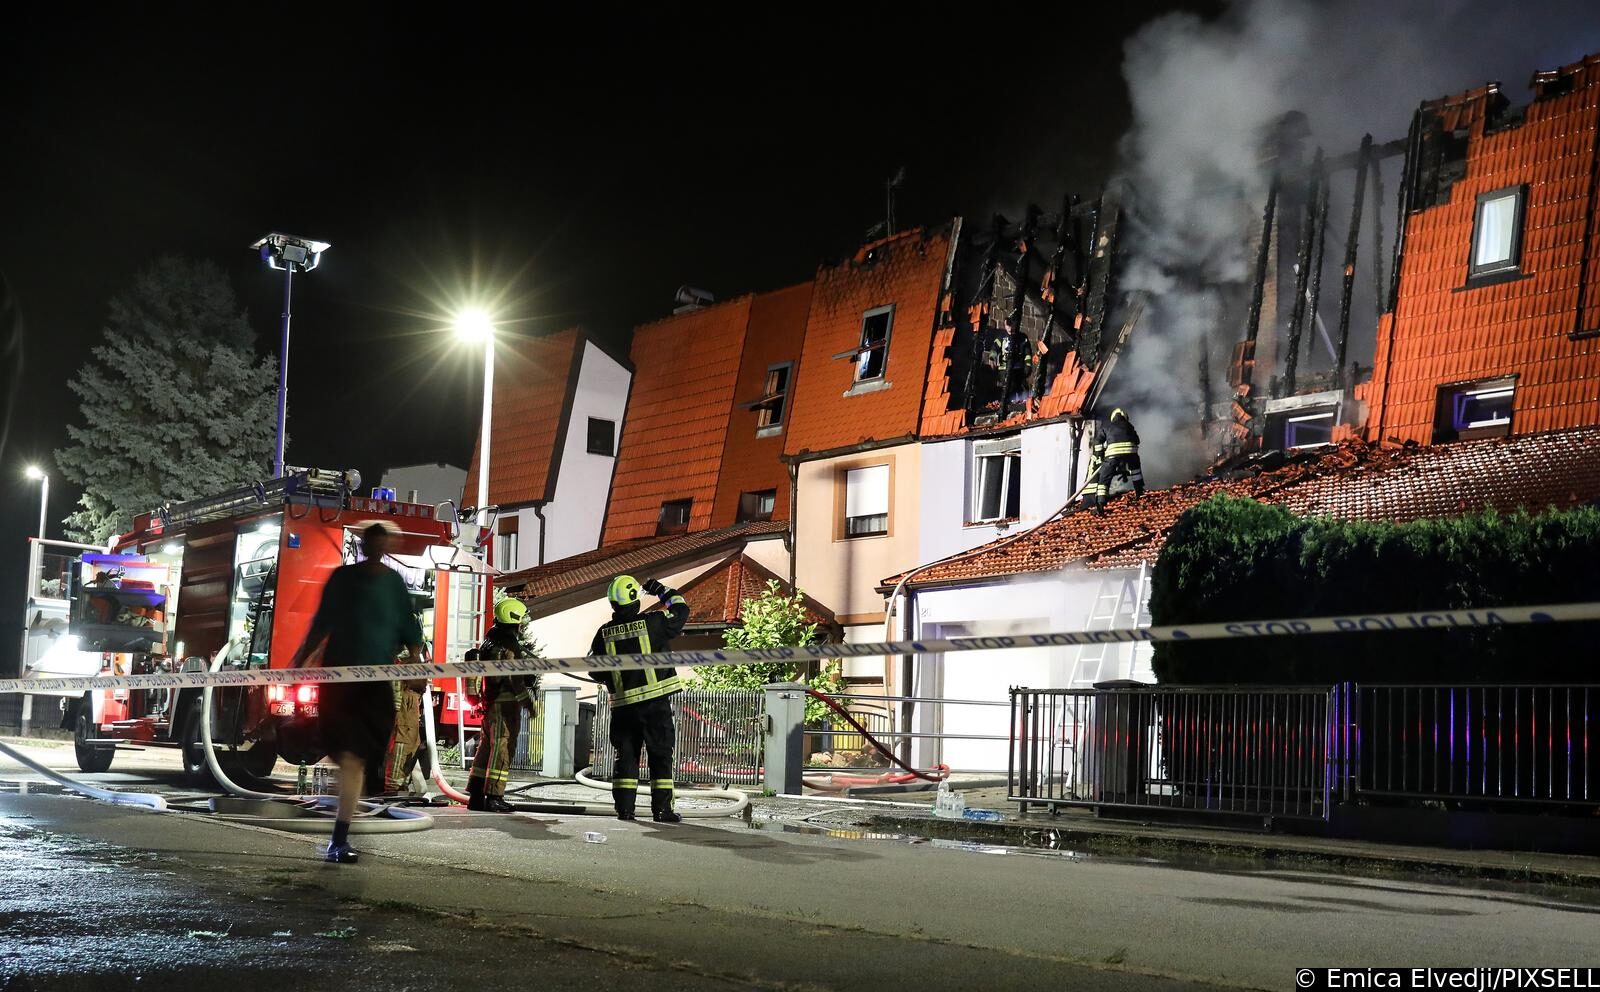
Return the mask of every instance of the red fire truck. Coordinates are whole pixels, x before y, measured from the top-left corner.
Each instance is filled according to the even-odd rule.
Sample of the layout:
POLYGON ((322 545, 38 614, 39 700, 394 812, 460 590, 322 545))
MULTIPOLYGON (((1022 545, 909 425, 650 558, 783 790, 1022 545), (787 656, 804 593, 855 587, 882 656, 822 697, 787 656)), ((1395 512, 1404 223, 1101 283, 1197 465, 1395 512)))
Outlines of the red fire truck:
MULTIPOLYGON (((98 654, 103 675, 286 667, 304 640, 328 575, 339 565, 356 560, 360 529, 379 518, 393 522, 402 532, 398 550, 385 561, 404 577, 435 659, 456 662, 481 639, 492 605, 491 568, 473 553, 478 527, 463 536, 452 511, 441 513, 433 506, 395 501, 390 491, 375 490, 373 497, 356 496, 357 473, 313 470, 144 513, 105 553, 83 553, 71 574, 69 634, 77 639, 77 651, 98 654)), ((64 702, 62 727, 73 730, 78 766, 85 771, 106 771, 120 742, 181 747, 185 770, 199 782, 207 779, 199 719, 202 696, 198 689, 100 690, 64 702)), ((213 691, 212 733, 226 769, 257 777, 268 774, 280 756, 291 763, 314 763, 324 756, 316 731, 318 688, 308 685, 221 688, 213 691)), ((462 700, 457 679, 434 682, 442 743, 478 726, 476 718, 462 700)))

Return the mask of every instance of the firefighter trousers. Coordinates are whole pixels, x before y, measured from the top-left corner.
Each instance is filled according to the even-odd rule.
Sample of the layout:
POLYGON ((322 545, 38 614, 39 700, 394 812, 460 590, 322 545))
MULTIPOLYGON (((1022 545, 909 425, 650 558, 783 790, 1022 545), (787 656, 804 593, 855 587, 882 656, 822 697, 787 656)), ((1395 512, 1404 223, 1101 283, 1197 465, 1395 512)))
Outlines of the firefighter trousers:
POLYGON ((421 694, 423 690, 402 685, 398 693, 394 727, 389 742, 384 768, 384 789, 390 793, 406 791, 411 770, 416 764, 421 744, 421 694))
POLYGON ((612 783, 614 804, 618 814, 632 815, 636 805, 641 747, 647 752, 652 796, 652 813, 659 813, 672 810, 674 793, 673 755, 675 739, 674 719, 670 697, 612 708, 609 738, 615 752, 612 783))
POLYGON ((1145 487, 1139 453, 1123 455, 1114 455, 1106 457, 1093 477, 1085 494, 1092 505, 1104 507, 1112 481, 1119 477, 1129 480, 1136 494, 1142 496, 1145 487))
POLYGON ((469 776, 469 792, 481 788, 485 796, 504 796, 507 787, 510 765, 520 731, 522 708, 520 701, 514 698, 501 700, 485 705, 480 737, 469 776))

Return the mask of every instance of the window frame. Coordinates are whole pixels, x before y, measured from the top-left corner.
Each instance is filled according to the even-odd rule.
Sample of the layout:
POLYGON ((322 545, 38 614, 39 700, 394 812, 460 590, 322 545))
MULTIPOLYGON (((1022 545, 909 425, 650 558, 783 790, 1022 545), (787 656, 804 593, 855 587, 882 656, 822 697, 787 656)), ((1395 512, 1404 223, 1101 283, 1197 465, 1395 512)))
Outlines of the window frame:
POLYGON ((882 382, 886 381, 888 356, 892 338, 896 305, 892 303, 886 305, 870 308, 863 312, 859 328, 858 341, 853 362, 852 384, 857 385, 882 382), (867 340, 867 330, 868 322, 878 316, 886 316, 886 325, 881 343, 869 344, 867 340), (865 364, 862 359, 870 351, 882 351, 881 368, 877 374, 868 376, 861 374, 865 364))
POLYGON ((692 520, 694 499, 689 498, 662 501, 659 508, 655 536, 673 536, 687 533, 689 525, 692 520), (668 507, 683 506, 683 521, 680 527, 677 523, 669 525, 667 521, 667 515, 668 507))
POLYGON ((788 398, 792 389, 795 362, 791 361, 768 364, 763 384, 763 395, 756 405, 757 421, 757 435, 763 437, 773 435, 782 431, 789 407, 788 398), (783 372, 783 388, 774 394, 766 392, 774 373, 783 372), (777 413, 773 413, 773 406, 777 405, 777 413))
POLYGON ((1022 463, 1021 438, 1019 433, 995 438, 972 439, 969 443, 968 458, 970 478, 966 511, 966 523, 970 526, 999 524, 1020 519, 1022 463), (982 486, 985 477, 979 463, 994 460, 1003 460, 999 513, 994 516, 980 516, 983 499, 982 486), (1013 485, 1016 489, 1017 514, 1005 513, 1011 501, 1008 497, 1013 485))
POLYGON ((1520 274, 1527 201, 1529 189, 1528 184, 1519 184, 1481 193, 1475 199, 1473 210, 1473 221, 1468 260, 1468 284, 1520 274), (1486 203, 1507 198, 1514 198, 1510 249, 1507 259, 1481 264, 1477 261, 1480 243, 1482 212, 1486 203))
POLYGON ((1515 398, 1517 387, 1517 376, 1513 375, 1441 385, 1436 390, 1436 408, 1433 441, 1438 443, 1512 436, 1515 419, 1515 398), (1504 417, 1462 423, 1456 415, 1457 408, 1466 397, 1481 397, 1499 398, 1499 393, 1508 400, 1504 417))
POLYGON ((770 521, 775 513, 777 489, 770 489, 744 492, 740 494, 735 523, 766 521, 770 521), (747 500, 754 498, 755 513, 746 513, 747 500), (764 512, 761 508, 762 503, 769 503, 764 512))
POLYGON ((895 464, 893 458, 879 458, 860 459, 836 465, 834 469, 835 502, 834 523, 834 542, 872 539, 892 536, 894 532, 894 520, 895 464), (849 473, 879 467, 886 468, 886 509, 883 529, 864 533, 850 533, 848 510, 848 483, 849 473))
POLYGON ((597 417, 589 416, 587 425, 586 450, 588 454, 600 455, 604 457, 616 457, 616 421, 597 417), (608 429, 607 437, 608 441, 607 450, 597 450, 595 445, 597 424, 606 424, 608 429))

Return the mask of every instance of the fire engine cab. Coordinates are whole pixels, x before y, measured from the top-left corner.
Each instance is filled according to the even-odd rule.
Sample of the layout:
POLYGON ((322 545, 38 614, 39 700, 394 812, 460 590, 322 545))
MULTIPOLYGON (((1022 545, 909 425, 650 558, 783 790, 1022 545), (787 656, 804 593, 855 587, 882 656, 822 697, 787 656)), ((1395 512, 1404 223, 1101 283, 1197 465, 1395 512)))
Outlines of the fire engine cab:
MULTIPOLYGON (((167 505, 136 518, 133 531, 116 539, 105 552, 84 552, 69 571, 70 615, 67 628, 79 652, 98 657, 100 673, 112 675, 286 667, 305 638, 330 572, 357 559, 360 530, 377 519, 393 522, 401 532, 397 551, 385 561, 405 579, 433 658, 456 662, 482 638, 492 606, 492 567, 473 553, 480 530, 458 524, 452 507, 398 502, 384 489, 369 497, 354 496, 358 474, 310 469, 210 497, 167 505)), ((83 771, 108 770, 118 742, 181 747, 185 770, 199 782, 207 779, 199 718, 202 696, 199 689, 98 690, 64 702, 62 728, 73 730, 77 761, 83 771)), ((227 770, 255 777, 267 776, 280 756, 291 763, 314 763, 324 756, 317 731, 318 687, 309 685, 223 687, 213 691, 212 734, 227 770)), ((443 740, 452 740, 478 724, 453 678, 434 683, 443 740)))

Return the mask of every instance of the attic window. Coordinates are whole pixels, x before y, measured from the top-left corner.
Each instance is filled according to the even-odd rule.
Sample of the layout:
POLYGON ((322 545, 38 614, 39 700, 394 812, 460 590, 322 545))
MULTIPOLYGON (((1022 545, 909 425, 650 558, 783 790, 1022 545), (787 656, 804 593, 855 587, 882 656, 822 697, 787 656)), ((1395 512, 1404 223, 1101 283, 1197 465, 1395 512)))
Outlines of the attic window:
POLYGON ((777 432, 769 429, 781 428, 786 410, 790 379, 793 367, 792 363, 782 363, 768 368, 762 397, 755 402, 758 436, 777 432))
POLYGON ((982 523, 1016 519, 1020 514, 1021 472, 1020 435, 1001 438, 972 441, 972 489, 968 517, 969 523, 982 523))
POLYGON ((587 452, 598 455, 611 456, 615 454, 614 442, 615 434, 615 421, 591 417, 588 420, 587 435, 587 452))
POLYGON ((1517 272, 1520 267, 1520 256, 1527 187, 1517 186, 1482 194, 1477 197, 1469 269, 1469 282, 1486 277, 1517 272))
POLYGON ((776 490, 770 489, 761 491, 743 493, 740 497, 737 522, 758 521, 771 521, 775 508, 776 490))
POLYGON ((1334 427, 1337 421, 1337 409, 1330 407, 1314 407, 1291 411, 1270 417, 1268 422, 1269 446, 1282 450, 1311 448, 1331 444, 1334 427))
POLYGON ((687 533, 692 505, 692 499, 665 501, 661 506, 656 533, 659 536, 687 533))
POLYGON ((862 321, 860 343, 855 354, 855 382, 882 379, 885 373, 894 309, 893 304, 865 311, 862 321))
POLYGON ((1434 442, 1510 436, 1514 401, 1515 381, 1511 377, 1439 388, 1434 437, 1434 442))

